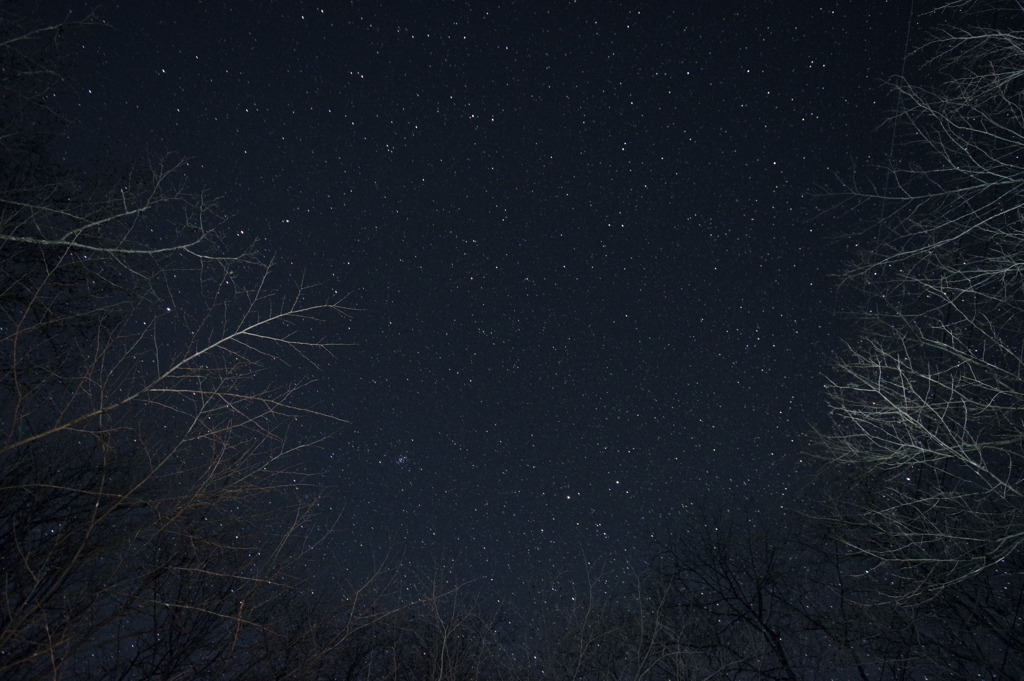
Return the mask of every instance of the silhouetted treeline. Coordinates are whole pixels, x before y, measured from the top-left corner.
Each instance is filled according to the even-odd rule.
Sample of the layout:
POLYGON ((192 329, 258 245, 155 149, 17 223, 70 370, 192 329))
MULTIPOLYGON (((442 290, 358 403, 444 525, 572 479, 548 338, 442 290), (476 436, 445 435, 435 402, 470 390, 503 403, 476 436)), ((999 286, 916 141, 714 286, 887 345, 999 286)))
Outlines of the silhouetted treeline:
POLYGON ((0 674, 3 679, 438 679, 641 679, 652 680, 773 679, 1024 679, 1024 132, 1024 34, 1003 27, 1019 22, 1020 8, 973 14, 924 49, 942 84, 928 89, 901 82, 900 134, 915 165, 889 168, 884 191, 852 185, 842 220, 864 219, 863 254, 847 276, 865 300, 859 334, 840 355, 830 385, 831 420, 810 443, 805 506, 798 510, 695 510, 664 531, 627 589, 589 585, 523 613, 440 577, 410 589, 393 564, 348 586, 326 578, 318 557, 329 521, 318 516, 319 481, 301 472, 302 450, 318 443, 286 436, 298 418, 332 421, 302 395, 302 376, 281 385, 276 368, 285 360, 294 372, 333 343, 295 333, 347 308, 313 289, 270 291, 267 266, 252 249, 231 245, 210 198, 187 191, 173 161, 151 160, 119 173, 65 167, 51 158, 51 141, 64 127, 51 95, 61 89, 61 37, 97 21, 95 17, 38 27, 0 9, 0 674))

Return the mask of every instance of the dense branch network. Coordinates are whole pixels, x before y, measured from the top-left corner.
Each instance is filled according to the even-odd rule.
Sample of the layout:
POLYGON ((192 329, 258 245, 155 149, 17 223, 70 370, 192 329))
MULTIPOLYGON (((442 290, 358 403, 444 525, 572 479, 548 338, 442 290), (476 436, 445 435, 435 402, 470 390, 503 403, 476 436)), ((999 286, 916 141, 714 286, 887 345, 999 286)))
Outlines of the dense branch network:
POLYGON ((826 437, 825 456, 863 481, 859 497, 842 501, 840 534, 853 548, 898 570, 905 594, 930 594, 1018 555, 1024 544, 1024 229, 1024 36, 1007 30, 946 31, 938 37, 936 62, 946 64, 947 80, 936 89, 899 85, 907 107, 900 118, 908 127, 908 149, 919 165, 893 170, 890 195, 858 194, 887 208, 884 237, 849 277, 867 290, 873 305, 867 310, 864 336, 851 347, 831 388, 837 430, 826 437))

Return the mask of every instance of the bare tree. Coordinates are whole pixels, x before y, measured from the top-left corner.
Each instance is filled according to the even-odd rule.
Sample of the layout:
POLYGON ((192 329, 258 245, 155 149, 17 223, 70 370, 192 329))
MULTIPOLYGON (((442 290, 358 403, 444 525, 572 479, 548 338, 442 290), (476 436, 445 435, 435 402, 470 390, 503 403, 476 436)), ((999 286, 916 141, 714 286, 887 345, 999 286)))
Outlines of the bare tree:
POLYGON ((301 403, 302 381, 282 382, 272 368, 297 360, 309 366, 334 345, 308 331, 329 315, 347 313, 342 300, 300 284, 291 296, 281 297, 268 284, 269 267, 248 249, 232 253, 211 200, 182 189, 179 164, 156 164, 116 177, 61 169, 51 164, 23 119, 44 110, 53 73, 46 56, 63 25, 24 32, 4 16, 0 41, 4 111, 4 175, 0 191, 0 673, 5 678, 247 678, 266 661, 265 637, 278 630, 283 602, 301 586, 296 566, 316 540, 316 486, 293 470, 296 449, 312 444, 285 437, 297 416, 338 420, 301 403))
POLYGON ((781 510, 774 512, 726 512, 704 509, 688 513, 678 529, 661 539, 661 552, 652 563, 663 606, 662 622, 673 622, 671 641, 692 667, 708 670, 704 678, 735 679, 808 679, 853 677, 854 645, 835 625, 844 600, 827 552, 823 550, 814 529, 801 515, 781 510))
MULTIPOLYGON (((931 667, 990 678, 1019 678, 1024 671, 1021 621, 1024 575, 1019 568, 1024 547, 1024 213, 1024 34, 1009 29, 945 29, 930 46, 943 81, 933 88, 898 83, 904 107, 898 114, 905 133, 903 155, 915 163, 890 170, 888 192, 853 191, 875 211, 882 205, 882 226, 865 236, 870 243, 863 261, 853 269, 849 279, 869 293, 862 337, 851 344, 830 387, 834 428, 823 437, 822 454, 842 483, 832 503, 833 535, 859 564, 876 573, 872 601, 906 626, 905 650, 918 657, 918 669, 931 667)), ((1021 13, 1017 6, 1008 18, 1018 23, 1021 13)))

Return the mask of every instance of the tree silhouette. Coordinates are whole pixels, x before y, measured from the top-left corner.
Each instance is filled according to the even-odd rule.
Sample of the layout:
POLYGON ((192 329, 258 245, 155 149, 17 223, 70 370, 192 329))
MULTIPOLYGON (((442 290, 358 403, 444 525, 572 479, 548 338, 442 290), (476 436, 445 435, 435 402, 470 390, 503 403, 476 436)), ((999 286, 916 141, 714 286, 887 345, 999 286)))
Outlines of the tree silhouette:
MULTIPOLYGON (((835 428, 823 437, 822 453, 839 482, 832 503, 833 535, 870 577, 875 608, 901 634, 903 651, 919 660, 916 666, 990 678, 1018 678, 1024 671, 1024 635, 1020 617, 1024 586, 1020 565, 1024 555, 1024 292, 1021 275, 1024 271, 1024 100, 1024 40, 1018 31, 983 27, 942 31, 930 46, 943 80, 935 88, 899 83, 907 155, 915 164, 891 169, 888 193, 855 190, 854 195, 885 211, 880 236, 849 276, 868 296, 863 334, 850 347, 830 388, 835 428)), ((1019 7, 995 19, 1019 21, 1019 7)))
POLYGON ((313 362, 333 345, 306 331, 330 314, 346 314, 341 298, 331 299, 304 285, 285 298, 268 288, 269 267, 251 251, 230 252, 213 201, 182 189, 178 164, 154 163, 117 176, 64 169, 49 161, 46 129, 59 130, 60 120, 46 103, 57 78, 53 62, 64 25, 28 30, 5 14, 0 39, 4 164, 0 195, 0 548, 0 676, 9 679, 60 678, 250 678, 254 669, 270 664, 272 648, 261 643, 280 622, 281 601, 300 585, 295 567, 314 542, 316 486, 291 471, 296 449, 311 444, 287 439, 288 428, 297 417, 335 418, 300 405, 301 383, 280 383, 269 370, 294 358, 313 362))

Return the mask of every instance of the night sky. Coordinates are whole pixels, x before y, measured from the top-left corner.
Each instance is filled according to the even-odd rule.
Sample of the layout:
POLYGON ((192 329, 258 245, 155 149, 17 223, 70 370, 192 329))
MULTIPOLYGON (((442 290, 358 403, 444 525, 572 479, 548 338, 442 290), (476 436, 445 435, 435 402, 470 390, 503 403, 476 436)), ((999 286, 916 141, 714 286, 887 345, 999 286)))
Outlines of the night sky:
POLYGON ((309 398, 350 424, 305 463, 332 489, 324 510, 339 520, 324 554, 339 566, 365 566, 392 546, 413 567, 453 563, 460 578, 485 578, 507 590, 591 563, 618 566, 643 562, 652 532, 672 524, 684 506, 705 500, 731 509, 779 505, 801 488, 794 468, 810 427, 824 416, 823 372, 843 341, 843 304, 834 279, 850 256, 841 214, 813 219, 828 202, 813 197, 842 177, 886 161, 892 132, 884 123, 897 102, 882 82, 900 72, 910 11, 909 0, 710 2, 417 2, 193 1, 71 2, 24 3, 43 15, 75 18, 92 9, 111 26, 73 33, 68 67, 77 93, 58 103, 72 121, 62 153, 76 164, 175 154, 188 158, 188 183, 219 196, 239 242, 257 238, 284 282, 320 282, 363 311, 328 332, 349 346, 324 368, 309 398))

